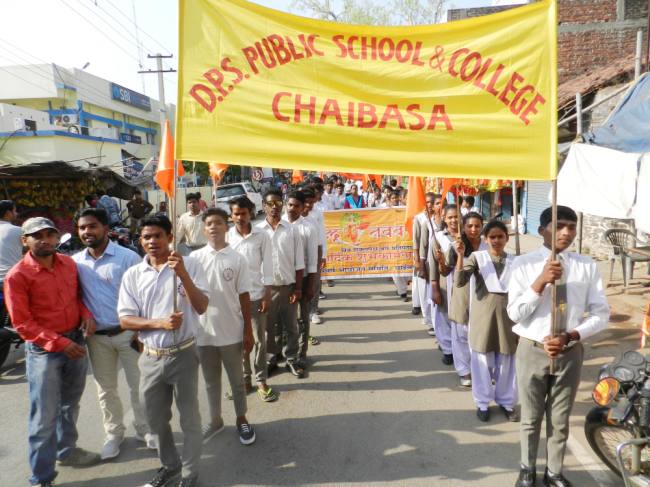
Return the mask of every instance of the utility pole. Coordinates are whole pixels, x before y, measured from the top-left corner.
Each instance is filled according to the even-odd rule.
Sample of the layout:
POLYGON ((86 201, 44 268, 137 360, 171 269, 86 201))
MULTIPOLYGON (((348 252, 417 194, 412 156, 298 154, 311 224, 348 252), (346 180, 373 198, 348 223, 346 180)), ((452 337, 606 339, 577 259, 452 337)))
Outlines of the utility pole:
POLYGON ((164 86, 163 73, 177 72, 175 69, 170 69, 164 70, 162 64, 162 59, 174 57, 172 55, 163 55, 159 53, 154 55, 148 54, 148 58, 157 60, 157 70, 150 70, 152 69, 137 71, 141 74, 158 73, 158 85, 160 109, 160 130, 161 136, 164 123, 167 118, 166 114, 167 110, 165 101, 164 86))

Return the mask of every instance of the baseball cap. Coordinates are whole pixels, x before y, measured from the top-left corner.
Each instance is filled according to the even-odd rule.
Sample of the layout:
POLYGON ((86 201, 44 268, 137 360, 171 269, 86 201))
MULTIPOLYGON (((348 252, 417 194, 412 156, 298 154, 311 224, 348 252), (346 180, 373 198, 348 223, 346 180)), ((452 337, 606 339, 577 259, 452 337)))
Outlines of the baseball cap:
POLYGON ((52 229, 59 233, 59 231, 51 220, 47 218, 43 217, 33 217, 25 221, 21 227, 23 236, 30 235, 38 232, 45 229, 52 229))

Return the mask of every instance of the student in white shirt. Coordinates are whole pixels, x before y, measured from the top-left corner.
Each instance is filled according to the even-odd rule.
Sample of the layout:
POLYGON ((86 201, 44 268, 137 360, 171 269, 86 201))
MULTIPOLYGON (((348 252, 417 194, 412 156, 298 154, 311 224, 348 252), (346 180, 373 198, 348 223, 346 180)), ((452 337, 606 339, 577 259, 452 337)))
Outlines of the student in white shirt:
POLYGON ((200 193, 187 193, 186 198, 188 211, 180 216, 178 220, 177 234, 177 240, 179 252, 183 255, 188 255, 191 251, 196 250, 202 247, 206 244, 206 239, 203 230, 203 223, 199 204, 200 200, 200 193))
POLYGON ((301 190, 305 196, 305 201, 302 216, 312 222, 317 231, 318 245, 318 258, 316 290, 312 299, 310 314, 310 320, 311 324, 321 324, 322 320, 319 315, 319 303, 320 299, 326 299, 326 295, 322 292, 321 285, 321 273, 326 264, 327 248, 326 230, 324 220, 324 215, 316 206, 321 188, 318 184, 312 184, 301 190))
POLYGON ((225 237, 231 247, 245 257, 248 264, 251 281, 250 299, 251 303, 251 319, 254 339, 253 356, 253 369, 251 370, 251 356, 244 351, 244 380, 247 390, 252 389, 252 376, 254 372, 259 397, 265 402, 272 402, 278 399, 277 393, 267 384, 266 343, 267 316, 271 300, 271 284, 273 280, 273 264, 272 245, 269 236, 261 229, 252 225, 251 221, 254 216, 255 204, 244 195, 229 202, 233 224, 225 237))
POLYGON ((199 317, 208 307, 208 286, 200 263, 194 259, 169 251, 172 240, 172 224, 166 216, 146 217, 141 226, 140 242, 147 255, 141 263, 128 269, 123 276, 118 299, 118 312, 121 327, 128 330, 137 330, 144 349, 139 359, 140 373, 140 392, 149 426, 159 439, 158 455, 162 465, 148 485, 168 485, 182 474, 181 486, 197 487, 202 443, 201 424, 198 399, 198 365, 196 343, 199 317), (176 402, 184 438, 182 461, 178 453, 170 424, 172 401, 176 402), (174 292, 177 296, 177 312, 174 308, 174 292))
POLYGON ((303 368, 307 368, 307 352, 310 341, 310 319, 311 303, 317 288, 317 275, 319 251, 319 233, 313 221, 302 216, 305 203, 305 194, 301 191, 294 191, 288 195, 287 204, 287 211, 283 219, 291 223, 298 231, 302 239, 304 250, 304 257, 306 277, 303 277, 303 283, 302 296, 299 302, 300 311, 299 316, 299 327, 300 337, 299 341, 300 355, 300 364, 303 368))
POLYGON ((273 280, 271 284, 271 304, 268 312, 267 325, 267 359, 269 371, 277 369, 277 362, 280 351, 276 341, 282 337, 284 331, 287 335, 287 342, 283 352, 286 359, 286 367, 295 377, 304 378, 304 370, 299 363, 299 337, 296 313, 298 303, 302 296, 304 261, 304 252, 302 240, 297 230, 289 223, 281 219, 283 205, 282 194, 277 190, 271 189, 265 194, 264 203, 266 218, 256 226, 266 232, 272 242, 273 268, 273 280))
POLYGON ((247 263, 244 257, 226 243, 226 234, 228 230, 228 214, 221 208, 209 208, 203 214, 204 230, 208 243, 202 249, 192 252, 191 256, 200 262, 205 273, 210 289, 209 303, 206 313, 200 317, 200 327, 198 331, 198 350, 206 387, 210 412, 210 421, 203 429, 203 441, 206 442, 224 429, 221 405, 222 387, 221 382, 223 365, 228 376, 232 392, 236 416, 236 424, 241 444, 248 445, 254 443, 256 438, 254 430, 246 418, 247 405, 242 363, 244 352, 250 353, 254 342, 251 321, 251 305, 249 291, 251 286, 247 263))
POLYGON ((512 330, 521 337, 516 354, 516 364, 521 406, 521 450, 520 471, 516 487, 529 487, 535 485, 537 456, 542 418, 547 417, 547 462, 545 474, 545 485, 553 487, 570 487, 571 483, 562 475, 564 455, 569 434, 569 419, 579 385, 584 353, 582 341, 606 328, 609 320, 609 308, 598 269, 593 259, 567 250, 576 236, 577 215, 570 207, 557 206, 557 260, 551 260, 552 232, 551 208, 547 208, 541 215, 539 232, 545 244, 537 250, 519 257, 512 271, 509 292, 508 314, 516 324, 512 330), (556 282, 558 299, 557 322, 560 333, 552 337, 551 326, 551 285, 556 282), (554 360, 554 374, 550 373, 550 359, 554 360))
POLYGON ((321 202, 323 206, 323 211, 330 211, 334 210, 334 198, 335 200, 334 184, 331 179, 326 181, 324 185, 324 189, 323 193, 321 197, 321 202))
POLYGON ((346 197, 344 189, 344 185, 339 183, 335 186, 336 192, 333 198, 333 210, 340 210, 344 208, 345 201, 346 197))

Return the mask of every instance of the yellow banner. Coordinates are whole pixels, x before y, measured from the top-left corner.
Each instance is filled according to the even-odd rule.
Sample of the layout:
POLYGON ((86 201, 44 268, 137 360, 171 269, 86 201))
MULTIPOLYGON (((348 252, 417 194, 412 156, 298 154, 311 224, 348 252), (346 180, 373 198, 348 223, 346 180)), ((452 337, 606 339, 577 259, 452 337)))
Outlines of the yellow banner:
POLYGON ((550 179, 556 177, 557 114, 556 1, 544 0, 491 15, 438 25, 398 27, 357 26, 308 19, 272 10, 241 0, 180 0, 180 53, 176 159, 221 162, 243 165, 362 173, 500 179, 550 179))
POLYGON ((396 275, 411 276, 413 271, 412 250, 413 246, 412 239, 404 229, 405 208, 389 208, 381 209, 341 210, 324 212, 328 243, 327 252, 327 263, 323 273, 323 278, 331 279, 385 277, 396 275))

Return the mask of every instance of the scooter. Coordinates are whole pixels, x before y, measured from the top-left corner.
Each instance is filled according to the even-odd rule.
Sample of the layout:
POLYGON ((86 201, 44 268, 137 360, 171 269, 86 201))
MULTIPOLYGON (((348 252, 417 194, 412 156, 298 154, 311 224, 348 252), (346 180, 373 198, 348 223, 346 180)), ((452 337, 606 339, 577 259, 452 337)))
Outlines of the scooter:
MULTIPOLYGON (((3 290, 0 288, 0 368, 4 364, 13 345, 17 350, 24 342, 24 341, 12 326, 9 314, 6 309, 3 290)), ((59 244, 56 251, 64 254, 73 252, 68 248, 72 239, 71 233, 67 233, 61 236, 59 244)))
POLYGON ((650 484, 650 361, 643 355, 635 351, 627 351, 602 368, 599 374, 598 381, 592 392, 592 397, 597 405, 587 415, 585 422, 585 435, 591 448, 607 467, 623 479, 625 487, 650 484))

